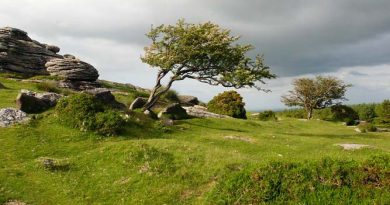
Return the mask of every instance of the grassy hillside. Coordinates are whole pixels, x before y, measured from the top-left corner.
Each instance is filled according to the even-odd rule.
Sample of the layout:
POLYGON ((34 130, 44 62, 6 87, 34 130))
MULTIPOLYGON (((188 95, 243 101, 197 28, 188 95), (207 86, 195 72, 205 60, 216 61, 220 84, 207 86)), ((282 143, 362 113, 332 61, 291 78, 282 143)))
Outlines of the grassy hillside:
MULTIPOLYGON (((1 146, 0 163, 0 204, 13 199, 33 204, 214 204, 213 198, 230 175, 243 170, 247 167, 265 166, 272 161, 298 163, 308 160, 315 163, 326 157, 336 160, 354 160, 361 162, 375 155, 389 155, 390 147, 390 133, 358 133, 352 128, 336 123, 316 120, 302 121, 287 118, 280 121, 261 122, 254 120, 222 119, 193 119, 178 121, 175 126, 165 127, 158 123, 141 117, 126 125, 126 131, 119 136, 111 137, 102 137, 89 132, 84 132, 61 125, 51 111, 39 115, 28 124, 15 126, 8 128, 0 128, 0 142, 1 146), (356 143, 369 145, 373 147, 351 151, 343 150, 337 143, 356 143), (50 158, 55 161, 56 167, 49 168, 42 165, 42 158, 50 158)), ((0 77, 0 81, 9 89, 0 90, 0 108, 14 106, 14 99, 21 88, 36 90, 35 84, 7 79, 0 77)), ((390 185, 378 188, 378 193, 386 193, 390 185)))

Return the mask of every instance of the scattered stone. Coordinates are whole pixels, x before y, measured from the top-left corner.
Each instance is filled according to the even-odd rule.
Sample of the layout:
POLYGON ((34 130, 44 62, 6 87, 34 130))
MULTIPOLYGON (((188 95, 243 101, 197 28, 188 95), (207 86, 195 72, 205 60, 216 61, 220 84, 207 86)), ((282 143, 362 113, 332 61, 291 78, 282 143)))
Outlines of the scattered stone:
POLYGON ((141 97, 137 97, 132 103, 129 108, 131 110, 132 110, 136 109, 141 108, 147 103, 148 99, 146 98, 141 97))
POLYGON ((261 114, 259 113, 252 113, 251 116, 259 116, 261 114))
POLYGON ((185 109, 181 107, 179 103, 174 103, 164 109, 158 114, 158 118, 165 118, 175 120, 179 120, 188 118, 188 117, 187 113, 185 109))
POLYGON ((85 93, 91 94, 92 95, 98 100, 99 100, 105 104, 108 104, 116 108, 123 109, 127 107, 123 104, 116 101, 115 97, 108 89, 102 88, 94 88, 96 89, 91 89, 83 91, 85 93))
POLYGON ((355 150, 367 147, 371 147, 371 146, 363 144, 352 144, 346 143, 348 144, 336 144, 339 146, 343 147, 344 150, 355 150))
POLYGON ((48 61, 45 65, 46 68, 50 75, 57 76, 61 77, 67 80, 78 81, 96 81, 99 76, 98 71, 91 65, 78 59, 74 59, 70 58, 58 59, 52 59, 48 61))
POLYGON ((48 92, 44 93, 37 93, 27 90, 21 90, 21 94, 20 92, 16 99, 17 108, 27 113, 37 113, 42 112, 56 105, 58 100, 62 97, 62 95, 55 93, 48 92))
POLYGON ((225 136, 224 139, 237 140, 243 141, 245 142, 252 143, 253 141, 253 140, 247 137, 235 136, 225 136))
POLYGON ((194 96, 184 95, 179 95, 178 98, 180 104, 184 106, 191 106, 198 105, 199 103, 199 102, 198 98, 194 96))
POLYGON ((358 128, 353 129, 357 132, 362 133, 362 131, 358 128))
POLYGON ((26 113, 20 110, 12 108, 2 108, 4 109, 0 109, 0 127, 6 127, 16 123, 19 123, 28 121, 29 118, 28 118, 26 113))
POLYGON ((51 171, 65 171, 69 170, 70 166, 70 163, 68 159, 59 159, 44 157, 42 157, 37 159, 38 163, 45 169, 51 171))
POLYGON ((197 117, 202 118, 231 118, 230 116, 222 115, 214 113, 207 111, 207 108, 202 106, 196 105, 195 106, 189 107, 183 107, 186 111, 189 116, 197 117))
POLYGON ((60 88, 65 88, 78 91, 89 90, 97 88, 101 88, 101 84, 97 82, 83 81, 73 81, 66 80, 58 82, 58 86, 60 88))

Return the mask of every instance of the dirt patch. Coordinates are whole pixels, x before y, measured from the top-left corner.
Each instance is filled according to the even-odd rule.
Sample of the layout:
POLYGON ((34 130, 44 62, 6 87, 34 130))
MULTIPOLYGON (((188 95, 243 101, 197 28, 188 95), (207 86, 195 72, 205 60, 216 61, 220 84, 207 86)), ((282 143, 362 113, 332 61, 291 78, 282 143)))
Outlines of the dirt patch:
POLYGON ((346 143, 348 144, 336 144, 339 146, 343 147, 344 150, 356 150, 364 148, 368 148, 372 146, 368 145, 362 144, 352 144, 346 143))
POLYGON ((253 141, 251 138, 238 136, 225 136, 224 139, 234 140, 238 140, 250 143, 254 142, 253 141))

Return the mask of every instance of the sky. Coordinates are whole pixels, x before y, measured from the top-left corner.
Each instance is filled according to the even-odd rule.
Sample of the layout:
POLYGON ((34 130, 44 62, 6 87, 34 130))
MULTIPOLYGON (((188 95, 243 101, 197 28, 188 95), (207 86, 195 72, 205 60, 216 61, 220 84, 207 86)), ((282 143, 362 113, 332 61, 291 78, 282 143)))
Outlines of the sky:
MULTIPOLYGON (((179 19, 183 18, 190 23, 201 23, 209 21, 231 30, 232 34, 241 36, 240 43, 248 43, 256 46, 251 54, 264 54, 265 62, 279 78, 270 80, 263 87, 273 91, 269 93, 260 92, 255 89, 242 89, 236 90, 243 96, 248 110, 280 109, 285 107, 280 101, 280 96, 292 89, 291 82, 298 77, 312 77, 318 75, 333 75, 354 86, 347 91, 348 104, 378 102, 390 98, 390 0, 248 0, 244 1, 230 0, 79 0, 0 0, 0 27, 7 26, 18 28, 28 32, 30 37, 43 43, 58 45, 61 49, 61 54, 72 54, 96 67, 99 71, 101 79, 133 84, 151 89, 155 82, 156 69, 141 62, 140 57, 144 52, 143 48, 152 42, 144 35, 150 30, 152 25, 173 24, 179 19)), ((229 89, 207 85, 193 80, 186 80, 174 84, 172 88, 182 94, 193 95, 206 102, 218 93, 229 89)))

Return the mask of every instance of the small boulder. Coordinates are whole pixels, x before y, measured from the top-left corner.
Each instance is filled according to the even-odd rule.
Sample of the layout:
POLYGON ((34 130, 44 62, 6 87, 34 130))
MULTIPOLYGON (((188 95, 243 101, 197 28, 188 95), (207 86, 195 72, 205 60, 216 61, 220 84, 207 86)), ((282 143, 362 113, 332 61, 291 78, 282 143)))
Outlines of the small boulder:
POLYGON ((136 109, 141 108, 146 104, 148 99, 146 98, 141 97, 137 97, 132 103, 129 108, 131 110, 132 110, 136 109))
POLYGON ((30 91, 26 90, 22 90, 19 94, 16 99, 17 108, 27 113, 37 113, 42 112, 49 109, 50 108, 55 106, 57 102, 62 96, 62 95, 55 93, 37 93, 30 91))
POLYGON ((198 98, 194 96, 184 95, 179 95, 178 98, 180 104, 184 106, 191 106, 198 105, 199 103, 199 102, 198 98))
POLYGON ((6 127, 16 123, 24 122, 28 120, 27 114, 24 112, 20 110, 12 108, 3 108, 5 109, 0 109, 0 127, 6 127))
POLYGON ((52 51, 52 52, 57 54, 58 52, 59 54, 60 48, 58 46, 50 45, 45 45, 47 50, 52 51))
POLYGON ((187 107, 183 107, 186 111, 189 116, 203 118, 231 118, 230 116, 213 113, 208 111, 206 107, 201 106, 197 105, 193 106, 187 107))
POLYGON ((175 120, 179 120, 188 118, 188 117, 187 113, 185 109, 181 107, 179 103, 175 103, 171 105, 162 110, 158 115, 158 118, 165 118, 175 120))
POLYGON ((158 119, 158 117, 154 112, 149 110, 145 110, 144 113, 144 114, 152 119, 158 119))
POLYGON ((105 88, 94 88, 96 89, 91 89, 83 91, 85 93, 87 93, 92 95, 98 100, 99 100, 105 104, 108 104, 115 108, 124 109, 126 106, 124 104, 117 102, 114 95, 112 95, 111 91, 105 88))

